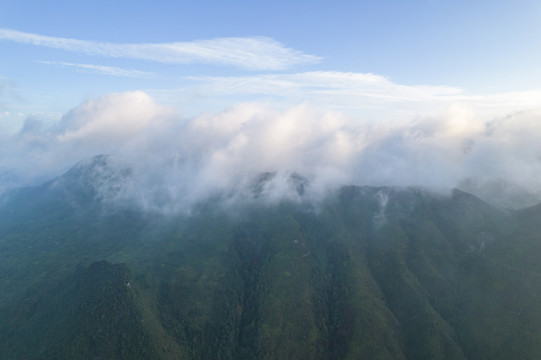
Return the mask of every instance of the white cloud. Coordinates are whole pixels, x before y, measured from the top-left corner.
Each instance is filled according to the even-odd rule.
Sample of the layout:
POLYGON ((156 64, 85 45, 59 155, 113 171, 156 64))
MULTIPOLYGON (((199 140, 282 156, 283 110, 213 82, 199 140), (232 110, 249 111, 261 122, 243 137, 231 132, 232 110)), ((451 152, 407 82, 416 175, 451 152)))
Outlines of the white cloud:
POLYGON ((451 105, 437 117, 421 116, 399 121, 361 121, 338 112, 321 112, 306 104, 280 110, 257 103, 239 104, 219 113, 208 113, 189 119, 181 119, 169 109, 157 104, 145 93, 134 92, 109 95, 87 101, 65 114, 60 122, 51 128, 34 119, 28 119, 22 130, 15 136, 4 136, 0 144, 0 172, 13 174, 28 183, 57 175, 82 158, 104 153, 114 154, 112 164, 132 168, 132 177, 127 179, 117 196, 125 200, 130 199, 148 208, 167 210, 185 209, 200 200, 220 194, 230 199, 245 198, 258 174, 273 172, 277 175, 261 188, 266 198, 296 197, 289 180, 292 173, 302 174, 312 182, 306 196, 318 198, 328 190, 344 184, 406 186, 422 186, 445 191, 457 186, 473 191, 490 201, 503 205, 530 204, 541 199, 541 155, 538 144, 541 133, 541 109, 502 114, 489 120, 477 114, 475 108, 461 102, 451 105))
POLYGON ((407 101, 417 101, 432 100, 442 96, 459 95, 463 89, 443 86, 406 86, 396 84, 382 76, 372 74, 316 71, 312 72, 285 74, 270 74, 257 76, 225 77, 196 76, 188 78, 200 83, 202 88, 208 88, 217 93, 251 93, 275 95, 285 92, 284 96, 297 95, 304 93, 312 95, 351 96, 366 97, 377 100, 398 102, 407 101))
POLYGON ((342 111, 358 118, 371 120, 382 119, 389 121, 409 119, 416 116, 433 116, 440 115, 448 108, 458 103, 462 104, 473 109, 478 116, 482 116, 486 119, 503 114, 541 106, 541 91, 529 91, 500 93, 484 95, 472 95, 460 88, 447 86, 405 85, 395 83, 385 77, 373 74, 318 71, 299 73, 228 77, 193 76, 185 79, 191 82, 186 87, 176 90, 148 90, 151 94, 166 103, 183 103, 186 108, 196 107, 200 110, 220 108, 215 104, 229 104, 243 98, 245 101, 264 100, 270 103, 290 106, 304 102, 317 105, 321 108, 342 111))
POLYGON ((22 32, 10 29, 0 29, 0 39, 21 43, 95 55, 118 58, 144 59, 164 63, 191 64, 198 63, 228 65, 250 70, 282 70, 295 66, 320 62, 321 58, 285 47, 280 43, 268 37, 242 37, 220 38, 187 42, 133 44, 117 44, 47 36, 22 32))
POLYGON ((108 95, 97 99, 90 99, 63 115, 59 122, 51 126, 35 117, 28 117, 19 132, 12 135, 4 132, 0 147, 0 173, 10 173, 12 178, 18 179, 19 185, 26 185, 49 179, 60 174, 79 160, 103 153, 115 153, 123 146, 137 137, 140 133, 153 126, 164 117, 171 117, 170 109, 157 105, 149 96, 142 92, 129 92, 108 95))
POLYGON ((104 144, 109 145, 122 143, 147 127, 152 120, 165 111, 142 91, 125 93, 111 94, 95 100, 91 99, 65 114, 55 130, 55 136, 56 140, 63 143, 77 141, 80 145, 81 141, 93 144, 104 144))
POLYGON ((141 71, 130 69, 123 69, 123 68, 107 66, 91 64, 79 64, 66 62, 48 61, 37 61, 40 63, 65 67, 72 67, 77 69, 78 71, 94 73, 105 75, 123 77, 141 78, 145 78, 154 77, 155 75, 154 73, 141 71))

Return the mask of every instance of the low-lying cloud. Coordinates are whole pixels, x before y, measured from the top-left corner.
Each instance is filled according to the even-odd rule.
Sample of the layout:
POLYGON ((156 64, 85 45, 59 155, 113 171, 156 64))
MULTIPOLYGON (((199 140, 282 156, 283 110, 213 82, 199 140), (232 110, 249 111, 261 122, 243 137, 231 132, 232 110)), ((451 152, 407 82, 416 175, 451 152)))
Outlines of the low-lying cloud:
POLYGON ((440 191, 461 187, 501 206, 527 206, 541 199, 541 152, 537 142, 541 136, 540 109, 506 114, 488 119, 478 116, 468 105, 452 105, 438 117, 415 117, 405 121, 365 121, 337 112, 319 110, 304 103, 281 111, 259 103, 239 104, 221 112, 204 114, 184 120, 171 109, 158 104, 143 91, 108 95, 87 101, 65 114, 57 124, 48 127, 36 119, 29 118, 17 134, 3 136, 0 146, 0 182, 4 189, 23 184, 35 184, 61 174, 78 161, 99 154, 111 154, 109 164, 120 169, 130 168, 130 176, 123 179, 120 189, 111 195, 117 199, 134 201, 148 209, 167 210, 182 210, 208 198, 219 198, 234 201, 253 195, 254 182, 271 173, 259 186, 258 194, 266 199, 299 198, 299 183, 291 180, 301 178, 309 183, 302 195, 305 199, 319 199, 330 190, 346 184, 383 186, 421 186, 440 191))

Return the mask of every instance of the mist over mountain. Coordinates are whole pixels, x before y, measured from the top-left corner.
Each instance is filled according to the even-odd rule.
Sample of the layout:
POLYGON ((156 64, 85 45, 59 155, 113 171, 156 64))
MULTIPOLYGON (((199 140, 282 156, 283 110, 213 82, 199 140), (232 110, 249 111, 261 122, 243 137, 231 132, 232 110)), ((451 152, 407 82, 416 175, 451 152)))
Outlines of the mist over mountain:
POLYGON ((541 357, 541 270, 537 260, 541 255, 539 202, 541 188, 537 147, 539 110, 530 110, 487 119, 458 104, 441 115, 381 121, 354 118, 338 112, 323 112, 307 104, 279 109, 258 103, 240 104, 222 112, 183 118, 142 92, 112 94, 87 101, 65 114, 57 124, 28 118, 19 132, 4 136, 0 149, 0 354, 7 359, 139 359, 510 359, 535 359, 541 357))
POLYGON ((99 154, 110 154, 109 167, 119 173, 128 168, 131 175, 122 187, 122 197, 138 202, 145 208, 170 210, 190 207, 197 202, 216 196, 240 197, 258 175, 265 173, 277 174, 265 190, 273 198, 296 196, 285 183, 295 173, 305 177, 311 184, 308 196, 320 200, 328 192, 348 184, 378 186, 418 186, 449 193, 453 188, 463 188, 500 207, 517 208, 536 204, 541 198, 540 167, 537 145, 541 133, 538 125, 539 109, 487 116, 478 114, 467 104, 456 103, 439 114, 404 118, 374 119, 354 118, 339 112, 323 111, 307 104, 284 108, 254 102, 237 105, 219 113, 207 113, 191 118, 183 118, 171 109, 158 104, 144 91, 112 94, 88 100, 68 112, 56 123, 45 123, 35 118, 28 118, 18 133, 4 134, 0 147, 0 191, 26 184, 35 185, 59 175, 81 160, 99 154))
POLYGON ((368 358, 391 359, 537 359, 541 354, 541 269, 537 260, 541 254, 539 206, 506 212, 458 189, 444 194, 416 187, 345 186, 321 196, 316 204, 310 197, 311 180, 298 174, 262 173, 253 177, 241 201, 231 202, 229 194, 206 198, 191 206, 190 211, 138 206, 145 202, 123 194, 135 171, 118 165, 111 156, 99 156, 84 160, 63 175, 39 186, 5 192, 0 199, 0 352, 5 359, 109 358, 114 359, 347 359, 368 358), (288 196, 273 197, 275 187, 288 196))

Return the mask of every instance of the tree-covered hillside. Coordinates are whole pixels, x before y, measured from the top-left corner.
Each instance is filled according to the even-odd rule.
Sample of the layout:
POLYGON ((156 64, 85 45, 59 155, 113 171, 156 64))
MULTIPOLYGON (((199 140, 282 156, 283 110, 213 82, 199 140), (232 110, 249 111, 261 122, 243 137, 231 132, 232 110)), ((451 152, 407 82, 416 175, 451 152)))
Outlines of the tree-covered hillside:
MULTIPOLYGON (((22 189, 4 195, 0 201, 0 358, 7 359, 433 359, 541 359, 541 208, 505 213, 460 190, 446 196, 409 188, 344 187, 316 204, 286 200, 270 204, 260 201, 224 206, 216 200, 197 206, 188 213, 165 214, 149 213, 130 207, 111 207, 91 186, 96 166, 103 168, 105 159, 96 158, 92 166, 75 168, 62 177, 38 187, 22 189)), ((119 174, 103 173, 99 175, 113 178, 119 174)))

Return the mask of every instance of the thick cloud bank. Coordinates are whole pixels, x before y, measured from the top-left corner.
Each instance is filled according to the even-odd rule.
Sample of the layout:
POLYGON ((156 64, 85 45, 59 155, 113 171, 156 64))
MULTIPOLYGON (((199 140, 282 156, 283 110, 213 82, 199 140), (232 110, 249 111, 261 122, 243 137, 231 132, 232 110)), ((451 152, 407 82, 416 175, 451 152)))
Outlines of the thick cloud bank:
POLYGON ((109 165, 119 169, 130 169, 128 177, 122 177, 120 190, 111 195, 117 200, 132 200, 148 208, 173 210, 185 209, 197 202, 213 196, 232 201, 252 196, 256 188, 257 195, 267 199, 294 198, 317 199, 333 188, 344 184, 401 186, 421 186, 443 191, 458 187, 474 192, 489 201, 502 206, 520 206, 532 204, 541 199, 541 148, 538 144, 541 137, 541 109, 503 115, 488 120, 479 118, 468 107, 454 106, 439 117, 419 117, 405 121, 388 121, 384 119, 368 122, 336 112, 321 112, 308 105, 300 105, 281 111, 256 103, 239 104, 219 113, 202 115, 184 120, 170 109, 159 105, 143 91, 109 95, 88 101, 66 113, 55 126, 46 126, 38 120, 29 118, 17 134, 0 135, 0 190, 39 182, 59 175, 80 160, 99 154, 111 154, 109 165))

